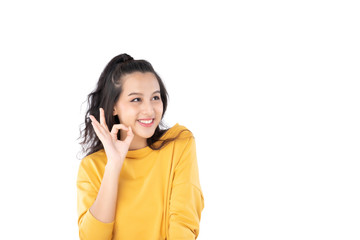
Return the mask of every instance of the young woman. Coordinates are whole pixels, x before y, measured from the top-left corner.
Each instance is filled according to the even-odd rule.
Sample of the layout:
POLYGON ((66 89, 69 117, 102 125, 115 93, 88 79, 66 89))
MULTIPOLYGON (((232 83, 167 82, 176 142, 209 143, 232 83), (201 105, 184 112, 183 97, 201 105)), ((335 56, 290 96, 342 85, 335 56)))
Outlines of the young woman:
POLYGON ((147 60, 135 60, 127 54, 122 54, 113 58, 105 68, 101 75, 96 88, 88 97, 88 109, 85 119, 85 127, 80 134, 83 139, 81 144, 86 155, 81 161, 79 168, 77 180, 78 204, 78 222, 80 239, 94 239, 98 240, 107 239, 136 240, 150 239, 155 240, 196 239, 199 233, 201 213, 204 207, 204 200, 199 180, 198 168, 195 143, 192 133, 183 126, 177 124, 165 130, 162 121, 167 105, 167 92, 161 79, 147 60))

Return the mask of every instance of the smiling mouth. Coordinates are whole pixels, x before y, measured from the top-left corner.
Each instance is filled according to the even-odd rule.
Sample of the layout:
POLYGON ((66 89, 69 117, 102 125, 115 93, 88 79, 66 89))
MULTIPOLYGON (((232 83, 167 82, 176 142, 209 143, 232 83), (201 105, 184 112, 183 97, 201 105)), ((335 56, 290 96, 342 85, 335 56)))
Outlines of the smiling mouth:
POLYGON ((149 124, 153 122, 155 120, 153 119, 150 119, 146 120, 137 120, 142 123, 149 124))
POLYGON ((147 120, 143 119, 142 120, 138 120, 138 121, 140 124, 141 125, 147 127, 149 127, 153 125, 154 121, 154 119, 145 119, 147 120))

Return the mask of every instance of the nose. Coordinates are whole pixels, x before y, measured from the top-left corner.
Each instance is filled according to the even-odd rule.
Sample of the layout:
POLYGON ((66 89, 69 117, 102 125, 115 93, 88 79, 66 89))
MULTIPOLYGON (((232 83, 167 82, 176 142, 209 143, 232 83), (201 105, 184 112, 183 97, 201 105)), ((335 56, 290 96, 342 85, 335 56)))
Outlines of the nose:
POLYGON ((153 117, 154 115, 154 108, 151 102, 149 101, 144 101, 142 105, 142 113, 144 116, 145 117, 153 117))

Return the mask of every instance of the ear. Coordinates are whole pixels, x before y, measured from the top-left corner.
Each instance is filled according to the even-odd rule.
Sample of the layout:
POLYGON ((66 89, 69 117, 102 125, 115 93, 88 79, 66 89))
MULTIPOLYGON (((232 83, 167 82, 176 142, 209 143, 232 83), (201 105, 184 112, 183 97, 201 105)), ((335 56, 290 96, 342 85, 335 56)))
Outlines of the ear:
POLYGON ((117 114, 115 107, 113 110, 113 116, 116 116, 117 114))

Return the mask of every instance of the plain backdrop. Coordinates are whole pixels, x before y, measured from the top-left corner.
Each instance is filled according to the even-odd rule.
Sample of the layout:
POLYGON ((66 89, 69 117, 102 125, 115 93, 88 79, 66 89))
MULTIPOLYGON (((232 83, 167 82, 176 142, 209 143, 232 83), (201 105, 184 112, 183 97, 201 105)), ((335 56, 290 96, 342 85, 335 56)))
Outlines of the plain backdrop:
POLYGON ((360 9, 357 1, 258 1, 61 1, 35 1, 1 1, 0 8, 1 147, 0 202, 1 239, 78 239, 76 204, 76 179, 79 162, 79 128, 84 119, 86 96, 93 90, 101 72, 111 58, 121 53, 128 53, 136 59, 148 59, 163 79, 171 99, 164 120, 170 127, 178 123, 190 129, 196 138, 200 180, 205 200, 198 239, 244 239, 248 240, 281 239, 360 239, 360 158, 359 154, 360 132, 360 77, 360 9))

